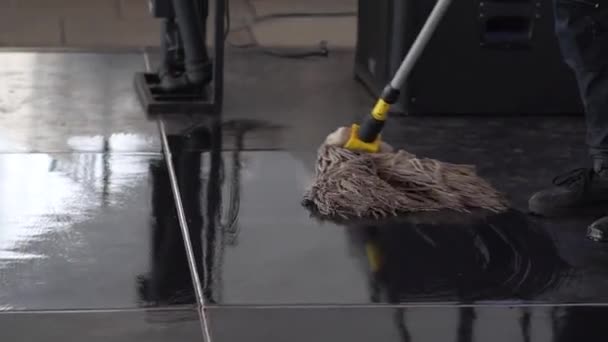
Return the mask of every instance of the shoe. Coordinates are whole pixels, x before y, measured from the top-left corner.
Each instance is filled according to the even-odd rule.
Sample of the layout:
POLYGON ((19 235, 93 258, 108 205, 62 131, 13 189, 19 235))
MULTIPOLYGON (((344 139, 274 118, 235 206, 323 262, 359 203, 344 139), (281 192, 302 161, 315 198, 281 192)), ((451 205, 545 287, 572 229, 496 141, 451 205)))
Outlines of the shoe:
POLYGON ((533 195, 529 201, 529 209, 531 213, 546 217, 555 217, 591 211, 608 204, 608 168, 603 166, 608 164, 596 164, 593 169, 584 168, 574 170, 566 174, 556 177, 553 181, 554 187, 540 191, 533 195))
POLYGON ((597 220, 590 225, 587 230, 587 237, 592 240, 598 242, 608 242, 608 215, 597 220))
POLYGON ((203 66, 195 79, 191 78, 186 71, 179 69, 168 70, 163 68, 159 71, 160 87, 164 93, 199 93, 204 90, 212 80, 213 75, 212 64, 208 63, 203 66))

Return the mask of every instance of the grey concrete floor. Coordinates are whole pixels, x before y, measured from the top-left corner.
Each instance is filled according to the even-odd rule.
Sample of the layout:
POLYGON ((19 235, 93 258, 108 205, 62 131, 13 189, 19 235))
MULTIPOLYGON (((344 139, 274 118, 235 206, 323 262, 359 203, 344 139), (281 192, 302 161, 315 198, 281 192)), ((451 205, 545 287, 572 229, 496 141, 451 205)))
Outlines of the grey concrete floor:
MULTIPOLYGON (((147 46, 158 46, 159 40, 160 21, 148 15, 147 0, 0 0, 0 47, 69 47, 92 48, 137 48, 147 46)), ((231 0, 229 4, 233 31, 228 39, 238 44, 255 41, 264 46, 299 47, 315 45, 322 40, 328 41, 331 47, 354 47, 356 31, 356 19, 354 15, 330 17, 281 18, 259 21, 255 19, 283 13, 355 13, 357 5, 355 0, 231 0)))

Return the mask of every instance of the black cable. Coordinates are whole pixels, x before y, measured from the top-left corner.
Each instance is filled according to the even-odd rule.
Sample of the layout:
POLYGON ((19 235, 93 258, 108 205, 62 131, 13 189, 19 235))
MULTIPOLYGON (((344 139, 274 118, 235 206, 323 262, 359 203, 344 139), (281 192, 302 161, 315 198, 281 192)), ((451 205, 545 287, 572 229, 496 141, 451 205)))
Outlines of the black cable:
POLYGON ((356 16, 357 12, 348 11, 346 12, 315 12, 281 13, 277 13, 260 16, 254 19, 255 23, 285 18, 326 18, 345 17, 349 17, 356 16))
POLYGON ((261 49, 261 52, 267 55, 277 57, 283 58, 300 59, 311 57, 329 57, 329 50, 327 47, 327 42, 322 40, 319 44, 319 49, 315 50, 299 52, 283 52, 275 51, 268 49, 261 49))

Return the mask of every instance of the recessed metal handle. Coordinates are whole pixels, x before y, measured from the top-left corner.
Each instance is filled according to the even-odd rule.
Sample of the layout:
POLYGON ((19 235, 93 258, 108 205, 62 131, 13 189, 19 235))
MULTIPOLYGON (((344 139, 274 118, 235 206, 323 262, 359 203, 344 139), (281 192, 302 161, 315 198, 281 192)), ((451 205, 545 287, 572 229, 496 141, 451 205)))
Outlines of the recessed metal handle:
POLYGON ((484 20, 481 37, 483 45, 506 45, 522 46, 530 44, 532 38, 532 34, 534 22, 532 18, 520 16, 496 16, 485 20, 484 20))
POLYGON ((540 2, 533 0, 487 0, 480 3, 479 21, 480 39, 480 44, 485 47, 502 48, 523 48, 530 47, 532 42, 534 29, 536 20, 540 17, 540 2))

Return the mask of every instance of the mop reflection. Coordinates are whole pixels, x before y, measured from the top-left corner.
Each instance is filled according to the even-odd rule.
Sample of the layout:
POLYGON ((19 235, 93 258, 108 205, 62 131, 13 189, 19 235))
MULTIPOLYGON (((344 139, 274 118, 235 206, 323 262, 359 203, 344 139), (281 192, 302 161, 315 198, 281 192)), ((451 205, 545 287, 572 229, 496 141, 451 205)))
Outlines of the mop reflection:
POLYGON ((465 223, 450 223, 446 220, 441 223, 414 222, 407 219, 395 219, 377 223, 365 223, 353 225, 345 230, 349 236, 353 249, 366 264, 371 282, 372 301, 394 303, 424 301, 439 301, 472 302, 482 300, 534 300, 558 286, 568 275, 569 268, 561 258, 551 237, 540 227, 530 224, 524 215, 513 211, 465 223))
POLYGON ((488 341, 501 342, 569 342, 581 340, 595 342, 605 341, 607 330, 605 322, 607 316, 606 307, 597 306, 593 307, 585 306, 527 306, 510 308, 503 306, 474 306, 452 307, 445 306, 432 308, 424 307, 412 307, 395 309, 394 316, 400 340, 404 342, 415 341, 428 341, 455 340, 459 342, 484 342, 488 341))
MULTIPOLYGON (((491 216, 464 222, 454 222, 448 217, 434 216, 431 222, 403 218, 374 222, 351 224, 345 230, 351 241, 352 253, 357 255, 370 280, 369 286, 371 301, 377 303, 453 302, 459 304, 457 333, 459 341, 474 341, 475 337, 476 308, 467 304, 488 300, 534 300, 551 292, 568 276, 569 268, 560 257, 552 239, 543 229, 531 224, 523 214, 512 211, 504 214, 491 216)), ((417 309, 395 308, 395 322, 403 341, 411 341, 414 334, 406 323, 408 315, 417 314, 417 309)), ((522 341, 530 341, 530 310, 522 307, 519 320, 522 341)))

